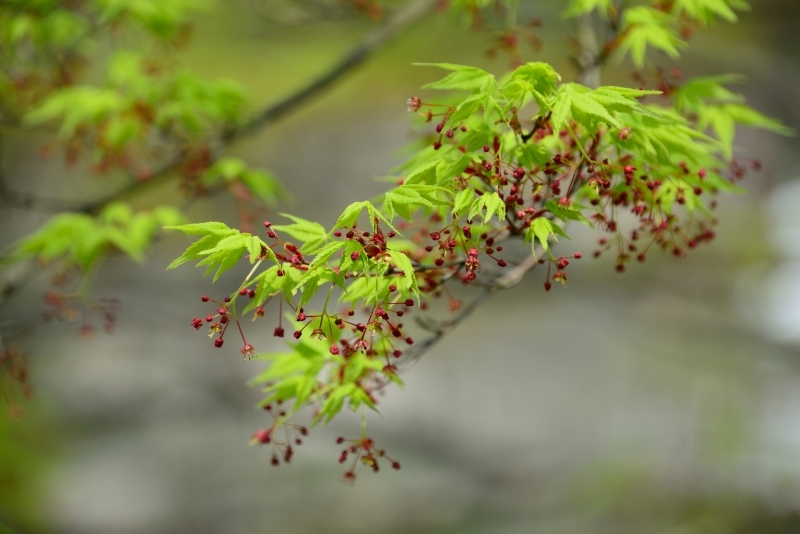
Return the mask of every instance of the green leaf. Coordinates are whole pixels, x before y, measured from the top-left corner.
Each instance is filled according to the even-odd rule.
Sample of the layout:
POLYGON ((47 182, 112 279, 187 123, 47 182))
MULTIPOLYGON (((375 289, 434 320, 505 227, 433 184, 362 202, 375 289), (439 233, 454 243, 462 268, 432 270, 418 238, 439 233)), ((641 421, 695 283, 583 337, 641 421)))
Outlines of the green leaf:
POLYGON ((281 290, 287 277, 278 277, 277 272, 280 268, 277 264, 258 274, 250 281, 248 285, 256 285, 255 295, 243 310, 241 314, 245 314, 259 306, 263 305, 266 300, 273 294, 281 290))
POLYGON ((570 3, 563 16, 568 18, 575 17, 584 13, 590 12, 596 9, 603 15, 607 15, 607 12, 613 7, 612 0, 570 0, 570 3))
POLYGON ((423 88, 446 90, 468 90, 482 92, 490 92, 495 87, 495 80, 494 76, 476 67, 467 66, 444 63, 415 63, 416 66, 431 66, 453 71, 441 80, 424 85, 423 88))
POLYGON ((402 271, 406 281, 419 302, 419 291, 417 283, 415 271, 410 259, 408 257, 404 252, 396 250, 389 250, 388 252, 396 265, 398 270, 402 271))
POLYGON ((422 196, 419 192, 408 186, 399 186, 385 194, 382 210, 391 220, 397 212, 404 218, 408 220, 412 218, 413 208, 418 208, 423 206, 433 208, 434 204, 422 196))
POLYGON ((705 106, 710 104, 731 103, 744 103, 744 96, 723 86, 736 83, 741 83, 745 80, 744 76, 727 74, 727 75, 694 78, 689 80, 675 90, 673 94, 675 110, 682 111, 698 112, 705 106))
POLYGON ((251 169, 242 159, 226 157, 219 160, 210 168, 203 173, 201 180, 207 186, 213 185, 220 181, 231 183, 237 181, 242 184, 253 194, 268 205, 273 205, 277 199, 287 195, 277 179, 270 173, 266 171, 251 169))
POLYGON ((251 264, 255 263, 260 256, 262 248, 266 249, 270 248, 257 236, 251 235, 246 239, 246 244, 249 255, 249 260, 251 264))
POLYGON ((107 122, 103 132, 103 136, 106 142, 112 147, 116 149, 121 149, 127 144, 140 136, 143 130, 142 125, 139 120, 125 116, 113 116, 107 122))
POLYGON ((436 181, 437 185, 447 185, 451 183, 452 179, 459 175, 472 163, 473 157, 471 154, 463 154, 458 160, 446 166, 444 165, 438 165, 437 170, 436 181))
POLYGON ((443 187, 421 184, 404 185, 395 188, 385 194, 382 209, 389 219, 393 218, 396 212, 408 220, 411 220, 411 215, 417 208, 424 207, 432 208, 438 205, 447 205, 449 203, 438 198, 439 192, 449 192, 443 187))
POLYGON ((560 131, 566 122, 571 112, 571 101, 568 95, 562 95, 557 98, 551 107, 552 112, 551 119, 552 126, 555 131, 560 131))
POLYGON ((449 117, 443 129, 444 130, 457 126, 471 116, 480 109, 482 101, 488 95, 480 93, 469 97, 460 103, 449 117))
POLYGON ((540 107, 544 109, 547 105, 547 100, 554 94, 561 79, 560 75, 548 64, 542 62, 530 62, 516 68, 512 73, 508 83, 500 91, 513 100, 523 97, 525 93, 530 92, 540 107))
POLYGON ((316 269, 312 271, 308 271, 300 278, 295 286, 296 290, 302 287, 302 292, 301 297, 297 305, 300 308, 304 307, 316 293, 320 286, 320 284, 323 273, 323 269, 316 269))
POLYGON ((217 161, 206 173, 208 175, 215 175, 227 181, 231 181, 235 180, 243 174, 248 171, 248 167, 246 163, 240 159, 236 158, 225 157, 217 161))
POLYGON ((537 238, 545 251, 549 251, 549 238, 552 237, 556 241, 554 226, 550 220, 544 217, 538 217, 533 220, 527 232, 526 238, 531 240, 532 249, 535 251, 535 242, 537 238))
POLYGON ((685 42, 681 40, 672 25, 667 14, 647 6, 634 6, 626 9, 623 15, 623 28, 621 40, 617 49, 617 57, 621 59, 626 53, 630 53, 632 59, 635 66, 640 69, 644 67, 647 47, 650 46, 662 51, 675 60, 679 57, 679 48, 686 46, 685 42))
POLYGON ((609 86, 605 86, 597 89, 588 95, 591 98, 607 109, 619 112, 638 113, 653 116, 653 113, 641 104, 636 98, 642 97, 648 95, 657 95, 662 93, 658 91, 630 90, 624 88, 609 86))
POLYGON ((356 223, 360 214, 364 208, 372 204, 367 201, 361 201, 359 202, 355 202, 347 206, 334 225, 331 230, 331 234, 336 230, 342 228, 350 228, 356 223))
POLYGON ((439 159, 435 160, 437 161, 427 162, 416 168, 408 172, 403 182, 404 185, 436 182, 437 173, 437 169, 440 163, 439 159))
MULTIPOLYGON (((573 83, 569 83, 562 86, 557 97, 552 104, 552 114, 551 119, 554 129, 559 130, 566 124, 569 115, 588 129, 593 129, 593 122, 603 122, 616 128, 621 128, 620 124, 610 113, 606 107, 593 97, 594 93, 584 86, 573 83)), ((631 108, 638 106, 635 101, 618 97, 619 101, 628 102, 631 108)), ((599 99, 609 96, 601 93, 599 99)))
POLYGON ((585 217, 577 204, 573 202, 570 208, 561 207, 556 200, 549 200, 545 205, 546 209, 552 213, 557 218, 563 221, 573 220, 581 222, 592 228, 595 228, 590 221, 585 217))
POLYGON ((82 127, 90 128, 98 125, 103 121, 111 117, 120 115, 129 104, 129 100, 115 89, 84 86, 74 86, 57 90, 50 95, 37 107, 25 117, 25 123, 33 125, 58 119, 61 123, 59 134, 63 137, 71 137, 82 127))
POLYGON ((287 233, 294 238, 304 242, 300 249, 304 253, 312 251, 323 245, 327 239, 327 234, 324 228, 318 223, 306 220, 289 214, 281 213, 281 215, 292 220, 296 224, 288 225, 273 225, 271 229, 287 233))
POLYGON ((767 130, 781 135, 790 136, 795 135, 794 130, 782 124, 781 122, 764 115, 752 108, 743 104, 726 104, 721 106, 722 111, 730 115, 736 123, 767 130))
POLYGON ((130 205, 123 202, 113 202, 104 208, 98 217, 98 220, 108 223, 123 225, 129 224, 133 216, 133 210, 130 205))
MULTIPOLYGON (((714 18, 718 16, 730 22, 736 22, 738 19, 729 2, 725 0, 675 0, 672 12, 676 14, 683 14, 706 25, 714 22, 714 18)), ((736 2, 738 9, 750 9, 745 2, 736 2)))
POLYGON ((620 123, 610 115, 604 106, 589 96, 582 94, 571 94, 571 102, 574 116, 578 111, 588 116, 620 129, 620 123))
POLYGON ((455 197, 452 211, 451 213, 455 216, 460 216, 465 214, 467 209, 469 208, 473 201, 475 194, 471 187, 467 187, 467 188, 458 192, 455 197))
POLYGON ((734 103, 717 105, 707 105, 702 108, 699 113, 698 129, 704 129, 710 126, 723 146, 723 152, 727 158, 731 158, 733 154, 733 145, 736 123, 768 130, 786 136, 794 135, 794 131, 778 121, 768 117, 743 104, 734 103))
POLYGON ((521 166, 527 168, 531 168, 537 166, 544 166, 551 161, 552 156, 549 150, 540 143, 527 143, 517 147, 518 159, 521 166))
POLYGON ((504 202, 499 196, 497 192, 491 192, 483 195, 474 200, 474 201, 469 212, 468 219, 472 219, 475 215, 480 214, 485 208, 485 214, 483 212, 484 222, 488 221, 495 213, 501 222, 505 217, 506 211, 504 202))
POLYGON ((225 237, 221 240, 212 248, 199 253, 202 255, 208 255, 220 252, 243 251, 248 245, 250 234, 241 234, 237 232, 237 233, 225 237))
POLYGON ((357 385, 353 383, 346 383, 334 387, 323 404, 314 422, 315 423, 324 417, 326 423, 331 421, 341 410, 346 399, 357 389, 357 385))
POLYGON ((249 170, 238 178, 249 190, 268 206, 272 206, 276 204, 279 199, 287 197, 287 193, 279 181, 273 174, 263 170, 249 170))
POLYGON ((230 228, 222 222, 207 222, 205 223, 197 223, 174 226, 166 226, 163 228, 167 229, 176 230, 188 234, 202 235, 212 233, 210 234, 229 235, 237 232, 235 230, 230 228))
POLYGON ((335 241, 330 243, 329 243, 320 249, 314 252, 316 256, 309 265, 309 272, 319 266, 323 265, 337 252, 346 247, 349 241, 335 241))
POLYGON ((204 259, 197 264, 199 266, 207 266, 204 275, 208 275, 216 269, 212 282, 216 282, 222 274, 238 263, 242 258, 242 254, 241 249, 237 248, 232 250, 228 249, 219 250, 218 252, 206 255, 204 259))
POLYGON ((350 397, 350 401, 351 409, 355 412, 362 404, 366 404, 370 408, 377 411, 376 407, 374 403, 367 392, 363 389, 359 387, 355 389, 352 393, 350 397))

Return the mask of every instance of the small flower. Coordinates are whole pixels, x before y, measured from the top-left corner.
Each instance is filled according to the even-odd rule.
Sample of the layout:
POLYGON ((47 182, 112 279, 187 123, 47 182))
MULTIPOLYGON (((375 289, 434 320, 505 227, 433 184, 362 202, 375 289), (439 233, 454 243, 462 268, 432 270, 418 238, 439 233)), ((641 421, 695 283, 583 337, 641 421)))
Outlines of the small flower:
POLYGON ((252 434, 250 445, 260 444, 266 444, 270 443, 271 439, 271 433, 272 429, 259 429, 252 434))
POLYGON ((310 335, 311 338, 316 340, 319 341, 325 340, 328 338, 327 337, 323 330, 319 328, 315 328, 310 335))
POLYGON ((422 105, 421 98, 414 96, 408 99, 407 102, 408 107, 408 111, 415 112, 419 111, 422 105))

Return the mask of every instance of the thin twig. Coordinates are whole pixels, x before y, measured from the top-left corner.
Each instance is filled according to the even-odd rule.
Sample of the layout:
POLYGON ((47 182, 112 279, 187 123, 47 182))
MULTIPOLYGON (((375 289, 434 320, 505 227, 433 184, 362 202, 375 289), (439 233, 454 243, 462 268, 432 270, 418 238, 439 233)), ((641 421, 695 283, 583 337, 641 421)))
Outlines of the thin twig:
POLYGON ((483 288, 480 294, 465 306, 461 307, 457 313, 446 321, 427 329, 433 332, 431 336, 419 342, 410 350, 406 351, 404 363, 410 363, 419 359, 460 324, 469 317, 485 302, 495 293, 501 290, 510 289, 521 283, 527 273, 539 263, 534 255, 530 255, 505 274, 497 279, 493 284, 483 288))

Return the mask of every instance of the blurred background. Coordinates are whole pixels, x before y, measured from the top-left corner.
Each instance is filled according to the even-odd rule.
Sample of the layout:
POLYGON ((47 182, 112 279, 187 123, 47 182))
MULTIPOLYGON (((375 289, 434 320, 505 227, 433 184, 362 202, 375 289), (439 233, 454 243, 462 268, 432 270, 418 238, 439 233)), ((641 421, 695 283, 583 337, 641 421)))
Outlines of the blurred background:
MULTIPOLYGON (((389 391, 379 415, 369 415, 370 434, 404 466, 399 472, 361 473, 354 488, 342 484, 335 437, 358 433, 359 416, 344 414, 327 427, 313 430, 290 466, 272 467, 268 450, 247 446, 251 432, 269 423, 255 406, 260 394, 244 384, 265 365, 215 348, 187 324, 203 312, 200 294, 223 295, 238 286, 239 272, 232 272, 214 286, 189 266, 167 272, 164 267, 188 245, 185 236, 170 236, 158 242, 143 267, 121 257, 110 260, 99 276, 94 294, 121 299, 117 331, 81 340, 73 325, 42 322, 44 274, 28 285, 0 310, 0 325, 29 355, 35 394, 19 420, 0 415, 0 533, 309 533, 774 534, 800 533, 800 142, 764 132, 741 130, 736 140, 742 157, 761 159, 764 169, 746 179, 747 194, 721 199, 717 240, 681 261, 657 255, 619 275, 610 258, 574 262, 568 286, 545 293, 537 270, 515 291, 496 295, 405 375, 406 388, 389 391)), ((498 74, 509 66, 508 56, 486 57, 490 39, 440 15, 425 18, 320 97, 264 133, 233 146, 230 153, 276 172, 294 198, 285 211, 330 225, 348 203, 380 193, 386 184, 373 180, 403 160, 399 150, 412 136, 405 100, 439 74, 410 63, 436 61, 478 65, 498 74)), ((233 78, 244 85, 258 106, 277 100, 319 75, 376 24, 368 18, 310 13, 270 0, 220 2, 195 18, 192 41, 180 55, 182 63, 207 78, 233 78)), ((740 73, 749 79, 740 89, 754 108, 800 130, 800 5, 794 0, 757 0, 741 22, 698 33, 679 64, 687 76, 740 73)), ((122 180, 92 178, 81 166, 65 169, 59 158, 40 158, 46 135, 16 132, 5 137, 2 158, 7 181, 18 189, 73 200, 114 191, 122 180)), ((549 61, 567 80, 572 72, 566 40, 571 24, 560 17, 564 2, 544 0, 522 3, 523 17, 540 17, 543 48, 525 59, 549 61)), ((2 247, 39 227, 47 215, 4 208, 0 215, 2 247)), ((190 219, 238 222, 232 200, 218 195, 192 204, 190 219)), ((605 84, 636 85, 625 63, 603 72, 605 84)), ((281 348, 271 331, 252 328, 251 343, 264 352, 281 348)), ((574 227, 576 241, 559 246, 591 253, 596 236, 574 227)), ((146 203, 176 193, 166 185, 136 202, 146 203)))

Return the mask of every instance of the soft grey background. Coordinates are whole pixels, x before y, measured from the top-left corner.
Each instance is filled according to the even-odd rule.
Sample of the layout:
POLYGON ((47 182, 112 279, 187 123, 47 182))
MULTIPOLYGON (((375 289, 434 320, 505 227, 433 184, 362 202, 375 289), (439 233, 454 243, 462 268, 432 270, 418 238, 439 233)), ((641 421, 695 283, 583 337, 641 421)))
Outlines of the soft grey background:
MULTIPOLYGON (((54 453, 37 506, 50 531, 69 533, 401 533, 787 533, 800 531, 800 280, 800 158, 797 140, 746 130, 737 139, 743 154, 764 160, 764 172, 747 180, 748 195, 722 200, 718 241, 680 261, 657 256, 619 276, 608 259, 590 260, 594 236, 575 228, 575 243, 562 243, 563 250, 582 250, 587 259, 572 263, 569 286, 544 293, 538 271, 512 292, 497 295, 405 375, 406 389, 392 391, 382 402, 382 417, 370 415, 369 431, 404 468, 375 475, 360 469, 355 487, 343 486, 335 436, 358 433, 358 416, 345 414, 328 427, 314 430, 289 466, 271 467, 268 450, 246 446, 252 430, 266 424, 264 413, 253 409, 260 395, 243 384, 264 365, 243 360, 234 350, 216 350, 188 321, 205 313, 199 294, 223 294, 236 286, 236 272, 213 287, 189 266, 168 273, 163 269, 188 241, 173 235, 159 242, 144 267, 114 258, 100 276, 94 294, 121 298, 118 331, 81 341, 72 325, 41 323, 43 275, 1 311, 0 320, 32 357, 37 399, 54 453)), ((372 180, 400 161, 396 150, 407 141, 410 123, 404 100, 439 73, 408 66, 413 61, 477 62, 499 72, 506 60, 486 61, 482 35, 430 19, 371 59, 367 66, 279 126, 234 148, 233 152, 275 171, 295 197, 289 212, 328 223, 350 202, 380 192, 385 185, 372 180)), ((243 81, 258 102, 268 102, 315 76, 370 27, 366 22, 317 22, 290 28, 276 28, 253 16, 246 2, 236 2, 200 17, 185 63, 210 77, 227 76, 243 81)), ((800 84, 799 8, 795 2, 758 2, 741 23, 698 34, 682 64, 687 74, 745 73, 751 81, 741 88, 755 107, 798 128, 797 88, 800 84)), ((18 135, 7 142, 3 162, 12 184, 69 198, 115 190, 114 179, 99 181, 37 157, 41 138, 18 135)), ((539 56, 569 74, 558 1, 527 5, 526 11, 543 19, 545 48, 539 56)), ((3 243, 25 234, 45 219, 43 215, 3 211, 3 243)), ((195 203, 191 219, 237 221, 230 202, 221 196, 195 203)), ((280 348, 267 326, 251 329, 252 342, 260 351, 280 348)), ((608 73, 610 83, 631 83, 624 65, 608 73)))

